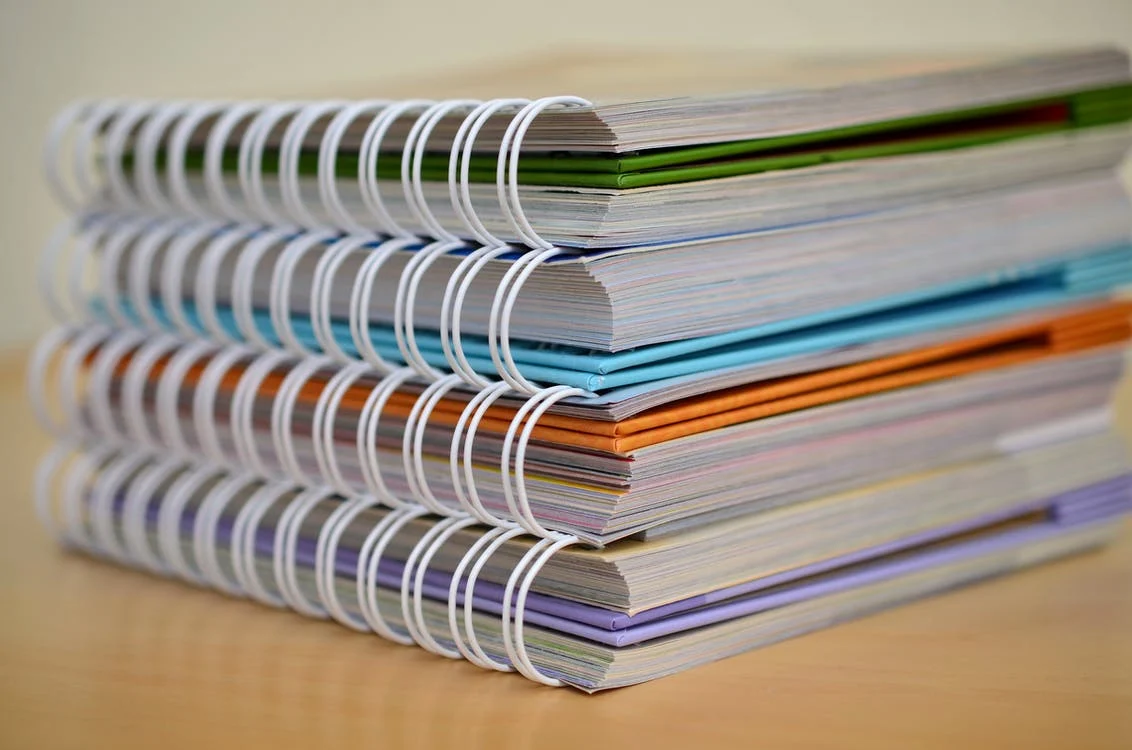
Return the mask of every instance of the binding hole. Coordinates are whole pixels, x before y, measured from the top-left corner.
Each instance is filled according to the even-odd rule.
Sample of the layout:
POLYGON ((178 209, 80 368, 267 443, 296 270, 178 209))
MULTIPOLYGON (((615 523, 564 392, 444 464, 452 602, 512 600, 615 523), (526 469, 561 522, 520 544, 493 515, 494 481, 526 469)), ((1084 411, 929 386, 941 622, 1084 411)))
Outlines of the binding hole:
POLYGON ((55 199, 69 212, 78 213, 86 203, 86 197, 72 190, 61 173, 63 143, 69 131, 77 125, 79 121, 89 116, 95 106, 92 102, 84 100, 72 103, 62 110, 53 120, 49 128, 42 152, 43 169, 49 186, 55 199))
POLYGON ((158 106, 142 128, 137 140, 138 145, 133 165, 133 176, 143 204, 149 209, 161 213, 169 214, 175 211, 172 200, 162 192, 158 172, 158 150, 161 140, 172 123, 191 110, 191 104, 184 102, 168 102, 158 106))
POLYGON ((205 585, 203 574, 188 561, 184 553, 182 543, 182 530, 189 503, 200 494, 207 494, 210 488, 222 481, 226 476, 226 472, 213 468, 198 468, 184 473, 171 485, 158 511, 157 528, 158 548, 169 569, 180 578, 195 585, 205 585))
POLYGON ((514 519, 529 532, 539 536, 555 536, 555 532, 548 530, 539 523, 532 512, 525 482, 525 460, 528 444, 540 418, 559 401, 572 396, 585 395, 585 391, 569 386, 553 386, 539 392, 522 405, 513 418, 504 439, 501 458, 504 495, 508 507, 514 519), (514 458, 515 465, 513 471, 509 467, 513 445, 515 447, 514 458), (516 447, 514 438, 521 425, 522 431, 516 447), (512 481, 515 487, 512 492, 512 481))
POLYGON ((331 491, 324 489, 309 489, 298 494, 285 508, 276 528, 273 556, 273 568, 276 584, 287 604, 298 612, 314 618, 324 619, 328 617, 326 610, 320 605, 309 600, 299 586, 297 574, 297 548, 302 526, 310 512, 315 506, 333 495, 331 491))
POLYGON ((168 326, 159 316, 154 307, 155 300, 151 291, 151 281, 154 277, 155 265, 155 257, 162 248, 169 252, 170 240, 174 235, 192 227, 191 223, 179 220, 165 222, 159 226, 148 231, 135 247, 131 261, 127 270, 127 298, 137 319, 147 331, 156 334, 167 330, 168 326))
POLYGON ((226 509, 242 494, 254 485, 262 483, 260 479, 246 475, 238 475, 231 477, 212 488, 201 504, 197 507, 193 522, 192 545, 197 565, 205 582, 218 590, 235 597, 241 597, 245 595, 238 581, 231 581, 222 569, 218 555, 219 524, 226 509))
POLYGON ((364 512, 378 506, 375 500, 359 498, 342 503, 328 518, 321 528, 316 545, 316 584, 320 600, 330 616, 338 622, 358 632, 370 632, 371 628, 366 620, 350 613, 342 604, 336 590, 337 568, 337 552, 343 535, 351 524, 364 512))
POLYGON ((217 428, 218 422, 215 406, 224 378, 239 360, 245 360, 255 358, 256 352, 246 347, 234 347, 221 350, 209 360, 198 381, 192 400, 192 420, 198 443, 204 456, 221 465, 239 469, 239 463, 222 442, 217 428))
POLYGON ((593 106, 590 102, 579 97, 569 96, 555 96, 542 98, 530 103, 514 117, 503 136, 500 146, 496 174, 497 197, 505 218, 522 242, 536 248, 549 248, 554 246, 537 233, 524 213, 520 201, 518 171, 523 139, 534 120, 546 109, 553 106, 593 106))
POLYGON ((482 388, 490 385, 492 381, 478 374, 468 360, 463 346, 461 317, 465 298, 479 272, 492 260, 514 250, 508 246, 481 248, 463 259, 449 280, 442 305, 440 328, 440 337, 445 356, 454 372, 458 373, 471 385, 482 388))
POLYGON ((324 211, 328 214, 332 222, 353 233, 368 233, 369 229, 350 213, 342 202, 337 185, 337 160, 342 138, 357 119, 366 114, 377 114, 390 103, 385 100, 374 100, 355 103, 342 109, 328 125, 320 144, 318 166, 319 192, 324 211))
POLYGON ((70 443, 57 443, 46 456, 42 458, 37 466, 33 482, 34 506, 37 517, 47 533, 57 540, 63 541, 63 532, 57 516, 55 506, 57 501, 54 495, 53 481, 59 477, 62 461, 74 457, 75 449, 70 443))
POLYGON ((313 412, 311 437, 316 461, 321 479, 345 497, 355 497, 361 493, 347 481, 341 471, 337 457, 335 433, 338 412, 344 397, 359 379, 373 371, 364 363, 353 363, 342 368, 328 381, 319 396, 313 412))
MULTIPOLYGON (((292 321, 291 304, 291 292, 295 275, 300 262, 312 249, 319 248, 326 253, 324 245, 329 241, 338 239, 338 235, 331 232, 313 232, 301 235, 289 242, 277 259, 272 272, 268 307, 274 333, 284 347, 300 355, 312 356, 322 353, 305 345, 296 334, 292 321)), ((311 313, 313 322, 313 307, 311 313)))
POLYGON ((270 339, 261 332, 255 313, 254 288, 256 269, 266 255, 275 251, 280 242, 287 242, 289 246, 298 236, 296 228, 286 227, 263 231, 244 245, 240 251, 232 277, 230 306, 237 327, 244 340, 255 346, 265 349, 275 348, 279 343, 270 339))
POLYGON ((379 422, 386 405, 393 392, 404 382, 416 374, 407 368, 385 376, 371 391, 362 407, 357 429, 356 446, 361 470, 366 486, 370 493, 392 507, 397 508, 412 505, 411 501, 404 500, 396 496, 386 485, 380 464, 378 446, 377 448, 379 422))
POLYGON ((286 473, 300 485, 317 485, 319 480, 308 475, 300 464, 296 450, 293 435, 293 414, 304 387, 319 373, 333 367, 335 362, 326 357, 311 357, 302 359, 286 376, 280 386, 271 408, 271 425, 272 441, 277 457, 286 473))
MULTIPOLYGON (((206 140, 204 160, 204 179, 205 189, 213 210, 228 219, 246 221, 252 218, 251 214, 233 200, 226 186, 224 172, 224 156, 229 149, 228 140, 237 125, 250 117, 255 117, 269 105, 263 102, 247 102, 229 105, 213 125, 206 140)), ((243 138, 241 141, 241 150, 238 154, 242 153, 243 138)))
MULTIPOLYGON (((231 242, 238 240, 238 227, 212 223, 192 228, 174 240, 162 258, 159 277, 159 288, 162 309, 168 321, 165 327, 189 339, 208 332, 199 322, 191 320, 185 306, 186 295, 183 291, 183 281, 190 266, 189 259, 205 240, 209 240, 204 253, 223 234, 232 234, 231 242)), ((200 311, 200 300, 195 298, 194 310, 200 311)))
POLYGON ((232 538, 232 558, 235 577, 248 596, 268 606, 279 608, 286 608, 286 602, 281 595, 267 589, 258 573, 256 552, 259 528, 268 512, 287 494, 295 491, 293 485, 268 481, 264 483, 248 500, 238 513, 233 523, 232 538))
POLYGON ((182 458, 188 459, 196 453, 184 435, 179 407, 181 392, 185 385, 187 375, 192 366, 203 357, 210 357, 218 352, 219 346, 207 341, 196 341, 178 350, 167 363, 158 379, 155 398, 156 421, 160 438, 159 443, 182 458))
POLYGON ((180 342, 172 337, 161 336, 153 339, 143 339, 141 345, 132 355, 121 379, 120 395, 121 405, 120 411, 126 427, 124 437, 140 445, 155 446, 159 444, 159 439, 149 428, 148 420, 154 411, 146 406, 146 389, 153 383, 154 369, 158 361, 170 358, 172 352, 176 350, 180 342))
POLYGON ((175 480, 176 476, 187 470, 187 465, 180 461, 166 462, 154 464, 144 469, 131 485, 126 494, 122 508, 122 532, 127 550, 136 562, 151 572, 160 575, 166 575, 168 571, 166 563, 152 547, 148 540, 149 522, 149 510, 161 487, 175 480))
MULTIPOLYGON (((461 431, 466 430, 462 437, 463 485, 457 475, 458 461, 450 452, 450 466, 454 480, 454 486, 463 506, 469 509, 472 515, 487 523, 506 527, 517 526, 516 521, 497 517, 485 508, 479 494, 474 477, 474 444, 479 425, 490 407, 502 397, 510 393, 512 389, 505 383, 498 383, 483 390, 473 398, 465 408, 454 432, 452 445, 456 446, 461 437, 461 431)), ((506 487, 507 477, 505 472, 501 477, 506 487)))
POLYGON ((459 153, 459 169, 458 180, 455 174, 453 160, 449 161, 449 192, 456 197, 453 206, 458 216, 475 238, 485 245, 503 245, 507 243, 488 230, 478 216, 472 202, 470 182, 471 161, 474 150, 474 143, 480 131, 493 115, 501 113, 506 109, 521 108, 529 104, 530 100, 524 99, 497 99, 483 103, 467 117, 458 132, 452 148, 453 153, 459 153))
POLYGON ((177 209, 197 218, 206 219, 212 214, 194 197, 187 175, 187 156, 189 144, 193 135, 207 119, 215 116, 224 110, 225 104, 216 102, 205 102, 191 106, 189 110, 177 123, 168 141, 166 171, 168 187, 171 198, 177 209))
MULTIPOLYGON (((270 351, 260 355, 244 370, 233 392, 229 409, 229 420, 232 436, 235 443, 238 462, 250 468, 253 472, 266 477, 275 477, 281 473, 270 467, 263 461, 257 446, 255 419, 257 399, 260 394, 265 380, 288 361, 294 366, 293 357, 288 352, 270 351)), ((281 462, 280 456, 276 455, 276 461, 281 462)))
POLYGON ((279 179, 282 202, 288 217, 297 224, 309 228, 317 227, 322 223, 306 207, 302 197, 300 166, 303 145, 312 126, 319 120, 336 111, 340 111, 349 104, 341 101, 313 102, 302 108, 292 119, 285 131, 281 142, 279 154, 279 179))
POLYGON ((125 171, 126 157, 125 153, 126 143, 138 129, 138 124, 153 110, 155 105, 149 102, 138 102, 123 109, 110 126, 105 136, 104 159, 109 190, 113 200, 120 206, 133 210, 144 210, 145 206, 133 191, 125 171))
POLYGON ((112 466, 103 467, 92 486, 88 502, 94 542, 103 555, 122 564, 131 564, 132 560, 118 533, 116 526, 116 513, 119 495, 134 479, 143 468, 154 460, 147 453, 128 457, 120 456, 112 466))
POLYGON ((375 368, 383 372, 391 372, 398 368, 382 357, 374 345, 370 329, 370 310, 372 297, 378 273, 392 254, 417 242, 417 238, 397 238, 383 243, 369 253, 358 272, 351 292, 349 321, 352 340, 361 358, 375 368))
POLYGON ((76 139, 72 155, 72 164, 78 193, 84 197, 79 200, 89 208, 100 196, 101 191, 96 173, 96 165, 97 161, 91 153, 96 139, 107 127, 111 127, 116 117, 131 106, 128 102, 110 100, 96 104, 85 121, 76 139))
POLYGON ((422 507, 406 507, 392 510, 370 533, 363 542, 359 559, 357 585, 357 594, 363 617, 373 631, 386 638, 402 645, 411 645, 415 642, 408 632, 399 632, 392 627, 381 612, 377 594, 380 563, 386 549, 393 538, 409 523, 428 514, 422 507))
POLYGON ((429 267, 440 257, 462 246, 463 242, 458 240, 454 242, 446 241, 431 243, 413 254, 403 270, 399 280, 394 305, 394 332, 398 348, 407 364, 421 374, 424 378, 434 380, 444 377, 446 373, 440 371, 427 362, 417 343, 414 321, 414 311, 417 293, 422 280, 429 267))
MULTIPOLYGON (((463 623, 466 646, 475 657, 469 657, 462 639, 456 641, 457 646, 465 657, 482 667, 505 672, 515 671, 510 663, 496 660, 489 656, 480 644, 475 632, 474 621, 475 588, 480 574, 487 561, 505 543, 525 533, 521 528, 501 529, 486 533, 466 554, 455 572, 449 594, 450 604, 453 599, 466 563, 472 557, 476 558, 468 575, 464 591, 463 623), (480 541, 485 543, 480 553, 480 541)), ((455 635, 456 630, 452 621, 452 610, 450 609, 450 627, 455 635)))
POLYGON ((552 556, 567 546, 578 543, 578 538, 571 536, 566 536, 556 540, 548 539, 541 542, 544 548, 522 576, 522 580, 515 603, 514 626, 513 635, 509 626, 511 593, 527 559, 533 557, 539 544, 532 548, 521 563, 517 565, 509 578, 504 595, 505 604, 502 611, 502 625, 505 649, 512 664, 525 676, 532 680, 551 687, 561 687, 564 683, 558 679, 547 676, 535 667, 530 658, 526 648, 524 637, 525 611, 527 596, 535 578, 552 556))
POLYGON ((313 273, 310 302, 311 324, 315 337, 324 353, 343 363, 355 362, 359 355, 351 354, 341 347, 335 334, 331 306, 334 296, 334 280, 339 269, 351 254, 374 241, 371 237, 346 236, 333 243, 320 257, 313 273))
POLYGON ((241 140, 238 155, 238 177, 241 194, 252 216, 268 224, 282 224, 286 222, 286 217, 276 211, 267 197, 264 186, 263 156, 266 145, 271 134, 282 120, 292 116, 304 106, 301 102, 282 102, 269 105, 258 113, 245 132, 241 140))
POLYGON ((432 525, 413 547, 406 559, 402 573, 400 590, 402 616, 409 634, 416 644, 431 652, 455 659, 460 657, 460 651, 443 647, 429 632, 424 620, 422 592, 428 565, 437 548, 436 544, 437 540, 443 541, 451 537, 454 528, 458 530, 476 523, 474 519, 447 518, 432 525))
POLYGON ((358 165, 358 183, 363 203, 381 230, 390 236, 413 237, 413 233, 396 221, 386 206, 380 191, 378 175, 378 167, 381 145, 388 132, 395 122, 403 116, 426 108, 434 103, 429 100, 407 100, 386 106, 372 120, 364 133, 359 150, 358 165))
POLYGON ((468 514, 459 508, 451 508, 440 501, 432 491, 428 484, 424 462, 423 444, 429 418, 444 395, 464 383, 457 375, 450 375, 431 384, 418 396, 407 418, 402 440, 402 461, 411 494, 423 505, 437 515, 462 517, 468 514))

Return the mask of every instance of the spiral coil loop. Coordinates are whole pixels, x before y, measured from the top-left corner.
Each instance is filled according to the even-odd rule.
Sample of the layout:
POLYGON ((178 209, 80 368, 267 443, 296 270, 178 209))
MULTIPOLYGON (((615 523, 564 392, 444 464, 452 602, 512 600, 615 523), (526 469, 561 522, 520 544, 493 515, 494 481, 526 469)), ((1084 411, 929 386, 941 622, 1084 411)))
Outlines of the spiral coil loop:
POLYGON ((27 385, 38 418, 54 435, 78 443, 52 451, 36 475, 36 508, 45 525, 74 546, 143 568, 320 617, 491 669, 520 672, 547 685, 562 684, 533 665, 523 641, 526 600, 534 579, 554 554, 579 538, 558 532, 536 513, 526 482, 526 451, 541 418, 562 400, 590 395, 578 388, 539 384, 525 374, 512 346, 513 320, 525 282, 564 251, 543 238, 521 204, 521 150, 532 123, 548 109, 589 105, 575 96, 536 99, 283 102, 77 102, 51 125, 43 156, 48 182, 65 208, 90 212, 58 228, 43 251, 38 277, 48 308, 59 321, 86 320, 87 327, 60 326, 44 338, 32 356, 27 385), (502 609, 503 654, 489 655, 475 633, 474 590, 489 561, 504 545, 528 533, 538 538, 508 577, 502 609), (430 568, 443 546, 488 524, 461 556, 448 586, 448 634, 438 638, 425 620, 430 568), (489 499, 478 483, 477 436, 486 418, 514 404, 500 455, 503 499, 489 499), (446 459, 452 495, 437 485, 427 449, 439 405, 464 389, 474 389, 455 419, 446 459), (487 359, 467 349, 467 300, 478 294, 483 270, 511 254, 486 311, 487 359), (473 189, 478 137, 509 117, 495 156, 495 207, 473 205, 488 193, 473 189), (361 540, 354 577, 356 601, 343 601, 338 589, 346 532, 369 512, 382 515, 361 540), (426 278, 455 264, 442 291, 438 336, 426 339, 418 326, 426 278), (450 127, 446 204, 437 206, 429 177, 432 135, 450 127), (424 523, 393 584, 385 560, 397 536, 424 523), (386 140, 400 141, 400 195, 390 194, 389 151, 386 140), (399 593, 402 628, 383 613, 378 589, 399 593), (315 509, 335 504, 318 527, 312 562, 305 546, 315 509), (354 440, 343 439, 339 422, 349 394, 354 440), (346 148, 356 157, 356 180, 339 178, 346 148), (313 566, 316 597, 301 585, 299 567, 313 566), (343 321, 333 304, 343 283, 350 289, 343 321), (55 268, 66 266, 66 295, 59 294, 55 268), (70 171, 64 168, 63 146, 73 132, 70 171), (96 297, 87 292, 87 267, 96 269, 96 297), (94 213, 104 200, 120 213, 94 213), (271 576, 260 572, 269 545, 271 576), (266 300, 256 281, 270 276, 266 300), (318 143, 314 169, 306 155, 318 143), (395 281, 378 274, 398 267, 395 281))
POLYGON ((388 511, 367 530, 354 556, 343 556, 344 534, 375 504, 367 499, 344 500, 328 489, 308 489, 218 467, 105 448, 87 452, 61 443, 46 457, 37 471, 37 508, 46 526, 63 534, 69 545, 162 575, 174 574, 190 582, 275 607, 285 606, 312 617, 330 617, 359 632, 374 632, 400 644, 415 644, 446 658, 464 658, 486 669, 517 671, 548 686, 562 683, 538 670, 529 657, 523 635, 527 599, 534 579, 555 553, 577 541, 569 537, 540 539, 527 549, 508 577, 501 602, 504 661, 488 653, 475 631, 477 585, 490 559, 505 545, 526 533, 520 528, 490 528, 478 533, 476 518, 455 516, 431 521, 422 507, 388 511), (452 571, 447 590, 447 627, 442 636, 426 618, 430 568, 439 551, 461 534, 473 540, 452 571), (399 553, 400 563, 385 563, 392 541, 415 524, 422 528, 415 541, 399 553), (347 607, 339 592, 339 580, 352 569, 357 607, 347 607), (403 630, 383 612, 382 596, 399 599, 403 630), (315 597, 309 596, 300 580, 300 568, 313 569, 315 597), (266 538, 270 537, 270 583, 260 576, 266 538), (305 528, 318 507, 327 507, 316 530, 305 528), (62 522, 56 521, 54 492, 61 494, 62 522), (52 477, 65 465, 61 486, 53 487, 52 477), (314 541, 313 559, 301 550, 314 541), (273 531, 263 528, 273 515, 273 531))

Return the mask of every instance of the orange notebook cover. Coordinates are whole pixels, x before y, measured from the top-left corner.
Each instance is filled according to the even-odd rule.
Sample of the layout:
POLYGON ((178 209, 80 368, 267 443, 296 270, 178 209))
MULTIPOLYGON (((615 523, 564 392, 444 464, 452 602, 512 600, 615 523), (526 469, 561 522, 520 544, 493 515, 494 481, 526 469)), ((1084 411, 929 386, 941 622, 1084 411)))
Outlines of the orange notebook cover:
MULTIPOLYGON (((533 434, 535 440, 624 455, 637 449, 718 428, 822 405, 1118 343, 1132 339, 1132 301, 1111 301, 1023 324, 1004 327, 975 335, 872 360, 735 387, 666 404, 618 422, 548 413, 542 417, 533 434)), ((478 430, 482 433, 505 434, 516 411, 512 406, 498 405, 489 409, 478 430)), ((443 398, 430 417, 430 423, 455 426, 468 398, 443 398)), ((406 389, 395 392, 384 407, 383 418, 407 418, 419 394, 406 389)), ((359 411, 371 389, 359 384, 343 394, 339 414, 359 411)), ((313 406, 321 394, 327 379, 315 376, 301 388, 298 402, 313 406)), ((265 378, 257 395, 267 400, 275 397, 286 374, 277 370, 265 378)), ((246 368, 237 363, 224 376, 220 387, 233 392, 246 368)), ((199 361, 185 377, 186 386, 194 386, 208 363, 199 361)), ((161 360, 151 369, 151 380, 156 380, 165 365, 161 360)), ((128 364, 128 358, 120 364, 120 373, 128 364)))

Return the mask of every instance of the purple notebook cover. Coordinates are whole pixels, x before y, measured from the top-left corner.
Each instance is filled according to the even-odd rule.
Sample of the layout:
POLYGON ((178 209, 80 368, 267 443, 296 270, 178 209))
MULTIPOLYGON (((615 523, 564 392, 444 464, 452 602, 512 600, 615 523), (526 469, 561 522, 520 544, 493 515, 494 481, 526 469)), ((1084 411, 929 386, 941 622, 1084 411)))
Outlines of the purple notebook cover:
MULTIPOLYGON (((1003 511, 938 528, 630 615, 535 592, 527 597, 527 623, 615 647, 626 646, 898 576, 1053 535, 1065 527, 1099 521, 1132 511, 1132 475, 1126 475, 1048 498, 1021 504, 1003 511), (1048 522, 893 560, 878 558, 1043 509, 1048 510, 1048 522), (871 560, 876 562, 809 582, 802 579, 871 560)), ((504 586, 481 580, 477 585, 473 606, 478 610, 498 615, 502 610, 504 586)), ((427 598, 446 602, 451 578, 448 573, 427 570, 422 593, 427 598)), ((383 560, 378 571, 379 585, 400 591, 404 561, 383 560)), ((355 573, 359 555, 353 550, 341 549, 335 561, 338 574, 352 579, 355 573)), ((303 537, 297 544, 297 564, 310 568, 314 566, 315 540, 303 537)), ((275 543, 272 529, 257 532, 256 552, 270 558, 275 543)), ((218 542, 225 547, 231 538, 231 520, 226 518, 218 525, 218 542)), ((181 526, 188 532, 192 527, 192 516, 186 513, 181 526)))

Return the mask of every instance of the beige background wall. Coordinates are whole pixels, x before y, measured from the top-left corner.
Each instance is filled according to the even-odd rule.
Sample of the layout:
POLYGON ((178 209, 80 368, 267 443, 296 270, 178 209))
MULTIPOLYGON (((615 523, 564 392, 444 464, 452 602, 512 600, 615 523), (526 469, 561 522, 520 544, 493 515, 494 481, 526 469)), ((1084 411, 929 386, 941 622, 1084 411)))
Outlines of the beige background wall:
POLYGON ((0 350, 25 346, 49 324, 36 301, 32 279, 38 246, 62 215, 49 198, 38 172, 41 134, 52 113, 71 99, 82 96, 228 97, 309 94, 331 89, 378 95, 391 79, 497 58, 539 54, 554 45, 667 45, 745 47, 774 50, 1009 48, 1106 42, 1132 48, 1132 0, 794 0, 785 3, 750 0, 571 0, 513 3, 497 0, 184 0, 0 0, 0 146, 3 150, 3 173, 0 179, 0 350))

